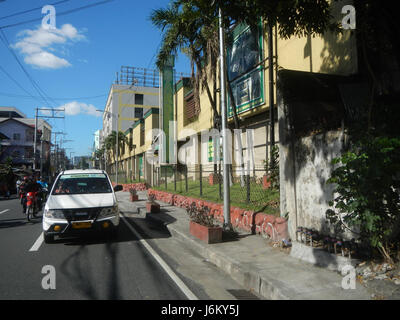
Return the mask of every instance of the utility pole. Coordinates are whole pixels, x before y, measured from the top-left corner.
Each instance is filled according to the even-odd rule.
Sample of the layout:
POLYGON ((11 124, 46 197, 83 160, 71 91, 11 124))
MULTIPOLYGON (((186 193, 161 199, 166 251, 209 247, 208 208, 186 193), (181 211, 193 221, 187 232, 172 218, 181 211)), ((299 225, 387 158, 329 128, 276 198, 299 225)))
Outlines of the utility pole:
POLYGON ((228 164, 229 156, 228 136, 227 115, 226 105, 225 66, 225 53, 224 32, 222 16, 222 11, 219 7, 219 33, 220 55, 220 101, 221 109, 222 125, 223 147, 223 167, 224 165, 223 174, 223 200, 224 224, 223 226, 225 230, 232 230, 230 215, 230 184, 229 177, 230 165, 228 164))
POLYGON ((66 135, 66 133, 62 132, 53 132, 54 136, 55 134, 55 138, 54 142, 55 140, 54 146, 55 144, 55 154, 54 161, 55 159, 54 164, 55 170, 57 173, 58 165, 58 146, 56 140, 57 142, 57 135, 66 135))
MULTIPOLYGON (((36 152, 37 136, 38 118, 38 108, 36 108, 35 111, 35 122, 34 139, 34 150, 33 155, 34 153, 33 167, 33 171, 37 170, 36 169, 36 152)), ((42 134, 43 136, 43 131, 42 134)))
MULTIPOLYGON (((37 146, 36 148, 37 140, 38 120, 38 118, 66 118, 63 116, 55 116, 54 112, 62 112, 66 111, 63 109, 43 108, 36 108, 35 111, 35 120, 34 141, 34 153, 33 170, 37 169, 36 168, 36 162, 37 154, 36 156, 37 150, 37 146), (39 109, 41 111, 52 111, 52 115, 40 116, 38 114, 39 109)), ((42 145, 42 141, 41 143, 41 148, 40 152, 41 152, 40 156, 41 166, 41 176, 42 174, 42 155, 43 157, 42 150, 43 152, 42 145)), ((41 139, 43 142, 43 132, 44 130, 42 130, 42 135, 41 139)), ((44 125, 43 124, 43 129, 44 129, 44 125)), ((50 139, 51 141, 51 136, 50 139)))
POLYGON ((269 93, 270 107, 269 105, 270 111, 270 160, 269 158, 270 167, 272 167, 274 160, 274 155, 273 148, 275 144, 275 124, 274 101, 274 82, 273 59, 273 30, 272 23, 268 21, 268 52, 269 58, 268 56, 269 64, 269 93))

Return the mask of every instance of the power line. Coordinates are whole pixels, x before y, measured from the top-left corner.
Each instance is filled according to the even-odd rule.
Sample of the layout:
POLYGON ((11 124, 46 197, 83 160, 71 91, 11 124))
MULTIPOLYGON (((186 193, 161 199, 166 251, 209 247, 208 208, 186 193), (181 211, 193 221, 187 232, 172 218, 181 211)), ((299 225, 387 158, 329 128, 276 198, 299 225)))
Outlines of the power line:
MULTIPOLYGON (((22 70, 28 78, 35 89, 38 93, 39 95, 46 104, 48 107, 52 107, 48 100, 50 100, 46 94, 40 87, 36 81, 35 81, 22 64, 12 48, 3 30, 1 28, 0 31, 2 35, 0 38, 3 43, 7 48, 10 52, 21 68, 22 70)), ((57 104, 57 103, 53 101, 53 103, 57 104)))
MULTIPOLYGON (((109 2, 116 1, 114 0, 105 0, 99 2, 76 8, 59 13, 57 13, 57 17, 65 15, 72 13, 89 8, 91 8, 100 5, 105 4, 109 2)), ((40 21, 44 18, 40 17, 42 18, 37 18, 20 22, 3 26, 0 26, 0 29, 4 29, 17 26, 24 24, 30 23, 31 22, 40 21)))
MULTIPOLYGON (((35 8, 34 8, 19 12, 12 14, 6 16, 0 17, 0 20, 6 19, 12 17, 27 13, 37 10, 42 9, 42 7, 37 7, 35 8)), ((70 1, 71 0, 61 0, 63 1, 54 2, 56 3, 52 3, 49 5, 55 5, 63 3, 70 1)))
MULTIPOLYGON (((102 95, 98 95, 79 97, 68 97, 70 98, 64 97, 48 97, 51 98, 53 100, 74 100, 89 99, 93 99, 107 96, 109 94, 100 94, 102 95)), ((20 98, 25 98, 34 99, 39 98, 39 97, 31 95, 21 95, 13 93, 1 92, 0 91, 0 95, 3 96, 13 97, 20 98)))
POLYGON ((16 80, 0 65, 0 70, 10 79, 22 90, 28 94, 29 95, 25 97, 31 97, 33 99, 41 102, 41 100, 37 97, 34 96, 28 91, 16 80))

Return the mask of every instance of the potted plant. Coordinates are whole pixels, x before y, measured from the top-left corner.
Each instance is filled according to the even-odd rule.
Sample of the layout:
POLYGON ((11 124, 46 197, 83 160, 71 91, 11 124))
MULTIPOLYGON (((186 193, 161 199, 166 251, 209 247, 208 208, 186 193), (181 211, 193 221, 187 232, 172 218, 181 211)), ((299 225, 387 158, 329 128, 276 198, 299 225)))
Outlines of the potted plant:
POLYGON ((131 188, 129 189, 130 195, 130 201, 132 202, 140 200, 138 198, 137 192, 135 188, 131 188))
POLYGON ((210 209, 202 205, 199 209, 194 201, 187 209, 190 219, 190 233, 197 238, 209 244, 213 243, 217 243, 222 241, 222 228, 215 223, 213 215, 209 215, 210 209))
POLYGON ((160 211, 160 206, 159 204, 155 202, 155 195, 153 194, 149 194, 148 199, 148 200, 146 203, 146 209, 147 213, 159 213, 160 211))

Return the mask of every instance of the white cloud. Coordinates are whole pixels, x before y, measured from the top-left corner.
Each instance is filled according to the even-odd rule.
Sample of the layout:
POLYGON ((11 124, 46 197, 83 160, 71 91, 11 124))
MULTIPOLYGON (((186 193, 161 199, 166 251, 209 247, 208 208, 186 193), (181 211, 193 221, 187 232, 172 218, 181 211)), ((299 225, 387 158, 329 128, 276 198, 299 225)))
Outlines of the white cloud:
POLYGON ((84 114, 98 117, 102 116, 102 113, 97 111, 95 106, 91 104, 87 104, 82 102, 73 101, 65 104, 61 106, 57 107, 57 109, 65 109, 65 115, 69 115, 72 116, 80 114, 84 114))
POLYGON ((59 45, 64 45, 79 41, 86 40, 85 36, 70 24, 64 24, 60 29, 54 28, 45 29, 40 26, 37 29, 33 30, 28 29, 21 32, 16 36, 20 39, 12 46, 25 55, 24 61, 28 64, 41 68, 56 69, 71 66, 71 64, 65 59, 55 55, 58 51, 63 50, 58 48, 59 45))
POLYGON ((68 61, 62 58, 60 58, 51 53, 44 51, 40 51, 42 52, 34 53, 25 57, 24 61, 28 64, 34 65, 40 68, 47 68, 56 69, 64 67, 67 67, 71 65, 68 61))

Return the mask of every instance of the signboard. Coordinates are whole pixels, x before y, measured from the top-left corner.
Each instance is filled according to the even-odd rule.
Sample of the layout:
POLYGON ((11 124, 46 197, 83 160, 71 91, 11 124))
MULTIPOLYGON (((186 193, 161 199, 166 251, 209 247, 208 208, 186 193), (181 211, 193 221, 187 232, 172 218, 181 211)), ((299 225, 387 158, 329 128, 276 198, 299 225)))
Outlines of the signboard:
MULTIPOLYGON (((233 42, 227 52, 228 80, 231 86, 237 111, 239 113, 252 109, 264 103, 264 79, 262 66, 258 66, 262 59, 262 51, 263 47, 262 28, 261 23, 258 30, 251 30, 250 27, 243 24, 240 24, 233 29, 233 42)), ((230 97, 228 94, 228 117, 232 117, 233 113, 230 102, 230 97)))

